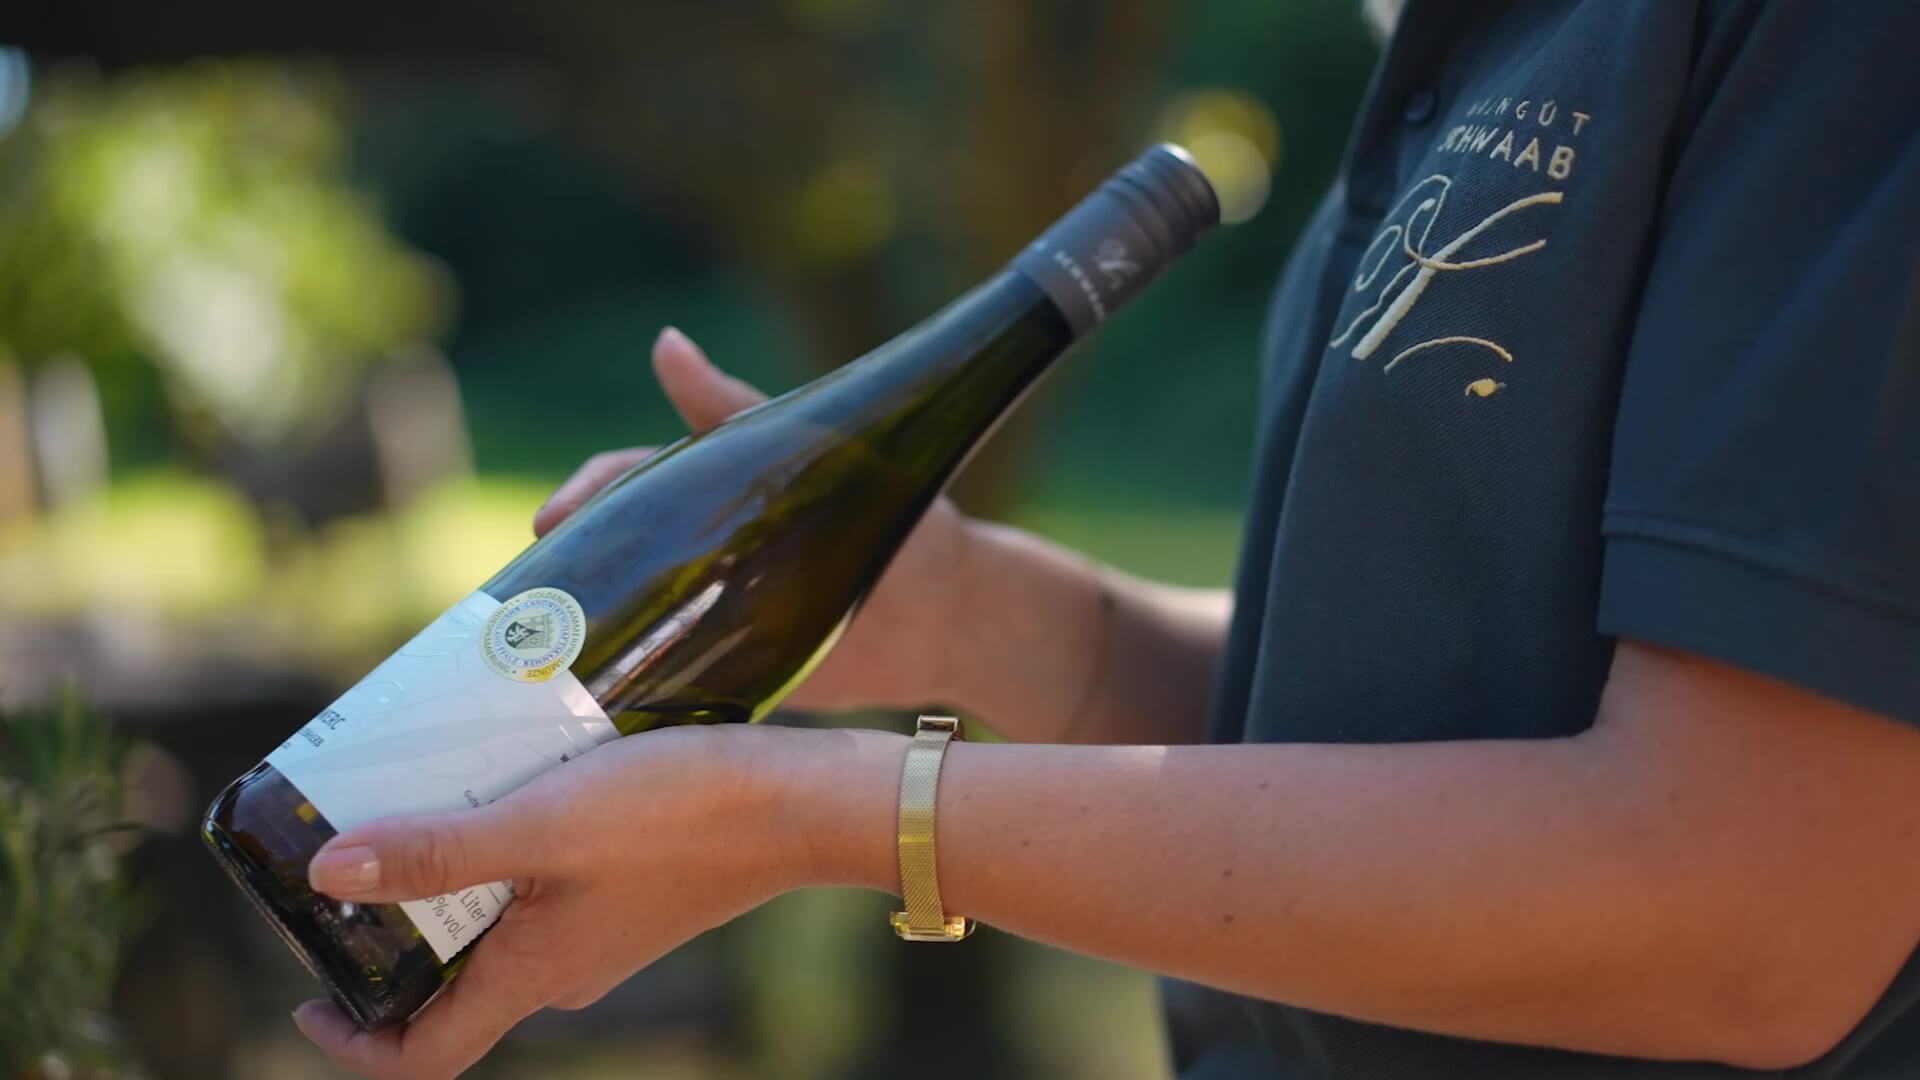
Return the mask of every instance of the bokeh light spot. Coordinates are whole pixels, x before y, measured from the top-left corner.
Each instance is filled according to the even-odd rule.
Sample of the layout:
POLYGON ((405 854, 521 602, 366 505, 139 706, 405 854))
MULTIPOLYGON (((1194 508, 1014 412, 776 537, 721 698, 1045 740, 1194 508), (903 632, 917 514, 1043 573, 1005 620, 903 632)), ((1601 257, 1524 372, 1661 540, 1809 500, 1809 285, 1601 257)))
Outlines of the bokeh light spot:
POLYGON ((1237 134, 1229 132, 1212 132, 1185 144, 1195 162, 1212 183, 1220 202, 1222 224, 1233 225, 1252 219, 1265 203, 1271 190, 1270 171, 1266 161, 1249 141, 1237 134))
POLYGON ((895 224, 895 205, 890 183, 880 168, 852 160, 840 160, 823 169, 804 186, 798 199, 796 227, 801 248, 814 257, 830 262, 860 257, 878 248, 891 234, 895 224))
POLYGON ((1277 120, 1263 102, 1246 92, 1223 88, 1207 88, 1179 94, 1162 109, 1160 126, 1161 136, 1185 146, 1213 183, 1222 203, 1222 221, 1230 225, 1248 220, 1262 208, 1271 190, 1271 175, 1280 163, 1284 139, 1277 120))

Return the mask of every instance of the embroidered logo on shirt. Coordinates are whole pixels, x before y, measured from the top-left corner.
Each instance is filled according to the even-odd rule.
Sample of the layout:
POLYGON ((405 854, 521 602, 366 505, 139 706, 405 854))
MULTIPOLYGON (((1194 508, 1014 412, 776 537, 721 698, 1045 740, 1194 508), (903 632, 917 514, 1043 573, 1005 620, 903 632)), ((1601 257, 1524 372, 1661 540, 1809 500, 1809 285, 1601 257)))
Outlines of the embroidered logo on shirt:
MULTIPOLYGON (((1364 361, 1373 358, 1441 275, 1472 271, 1523 259, 1546 247, 1544 209, 1562 204, 1566 193, 1553 188, 1515 199, 1476 222, 1449 222, 1439 227, 1455 177, 1436 172, 1411 186, 1398 201, 1360 259, 1352 291, 1363 295, 1378 290, 1371 301, 1328 344, 1329 348, 1350 347, 1350 356, 1364 361), (1476 240, 1493 230, 1505 237, 1516 233, 1528 239, 1488 255, 1461 257, 1476 240)), ((1484 98, 1469 105, 1465 115, 1498 121, 1462 124, 1450 130, 1436 149, 1441 152, 1480 156, 1537 174, 1544 169, 1550 182, 1566 180, 1573 168, 1575 149, 1561 142, 1546 148, 1532 128, 1570 128, 1572 138, 1592 117, 1577 111, 1564 120, 1556 102, 1484 98)), ((1465 333, 1433 337, 1400 347, 1383 366, 1384 373, 1416 355, 1449 346, 1467 346, 1491 353, 1506 365, 1514 363, 1514 353, 1491 337, 1465 333)), ((1506 384, 1490 377, 1467 382, 1462 396, 1483 399, 1497 394, 1506 384)))

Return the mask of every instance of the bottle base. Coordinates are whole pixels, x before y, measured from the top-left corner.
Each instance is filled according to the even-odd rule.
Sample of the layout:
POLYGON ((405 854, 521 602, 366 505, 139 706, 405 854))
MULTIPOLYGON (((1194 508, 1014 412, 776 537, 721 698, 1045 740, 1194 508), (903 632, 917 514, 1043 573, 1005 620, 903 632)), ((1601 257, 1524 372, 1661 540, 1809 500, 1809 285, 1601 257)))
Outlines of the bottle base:
POLYGON ((306 862, 334 832, 322 818, 264 813, 262 807, 305 802, 277 771, 263 765, 239 780, 217 799, 202 822, 202 838, 213 856, 287 946, 352 1021, 366 1031, 404 1023, 438 993, 450 975, 398 906, 356 905, 314 893, 305 882, 306 862), (234 828, 235 820, 251 822, 255 828, 234 828))

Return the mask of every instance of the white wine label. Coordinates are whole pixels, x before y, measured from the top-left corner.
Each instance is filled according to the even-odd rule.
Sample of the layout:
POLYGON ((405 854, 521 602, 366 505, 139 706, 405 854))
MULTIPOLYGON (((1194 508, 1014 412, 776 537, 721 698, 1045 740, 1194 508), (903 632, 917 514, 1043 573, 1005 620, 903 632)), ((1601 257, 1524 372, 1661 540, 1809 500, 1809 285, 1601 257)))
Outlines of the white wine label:
MULTIPOLYGON (((336 829, 343 831, 383 817, 476 807, 495 800, 544 772, 617 737, 616 728, 568 667, 584 643, 584 619, 574 598, 559 590, 541 589, 518 595, 505 604, 478 590, 442 615, 269 755, 268 759, 336 829)), ((513 894, 511 883, 499 882, 401 905, 443 962, 450 960, 497 919, 513 894)))
POLYGON ((523 682, 544 682, 571 665, 584 644, 585 622, 583 610, 570 594, 556 588, 536 588, 511 597, 489 616, 484 626, 481 642, 483 659, 498 673, 523 682))

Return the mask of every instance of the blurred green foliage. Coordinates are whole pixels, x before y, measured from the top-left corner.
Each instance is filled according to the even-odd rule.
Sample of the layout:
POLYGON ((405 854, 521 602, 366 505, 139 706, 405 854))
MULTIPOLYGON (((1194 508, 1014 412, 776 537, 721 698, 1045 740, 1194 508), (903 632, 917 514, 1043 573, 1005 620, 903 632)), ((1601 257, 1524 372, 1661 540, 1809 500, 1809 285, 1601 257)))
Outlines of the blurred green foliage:
POLYGON ((194 626, 202 649, 230 644, 260 663, 298 662, 350 678, 505 564, 531 539, 530 518, 548 488, 512 477, 451 479, 392 512, 345 516, 310 531, 275 531, 237 491, 216 479, 176 468, 131 471, 109 487, 59 507, 36 520, 0 525, 0 606, 14 619, 56 620, 86 610, 155 616, 179 627, 194 626), (222 621, 238 623, 230 636, 218 632, 222 621))
POLYGON ((119 1061, 103 1011, 111 989, 127 908, 112 841, 121 811, 120 769, 125 747, 107 725, 70 694, 54 707, 0 716, 0 987, 7 988, 6 1007, 0 1010, 0 1078, 106 1075, 119 1061))
MULTIPOLYGON (((92 364, 108 389, 161 386, 191 434, 258 444, 291 436, 335 400, 355 370, 433 334, 445 303, 445 287, 430 263, 393 243, 372 205, 342 181, 347 140, 330 85, 270 63, 201 63, 104 79, 69 71, 38 82, 26 122, 0 142, 0 350, 29 367, 64 354, 92 364)), ((117 429, 133 425, 140 398, 120 393, 117 429)))
MULTIPOLYGON (((544 492, 594 450, 674 439, 681 426, 653 383, 646 351, 661 325, 680 325, 734 373, 777 393, 881 343, 974 283, 1145 142, 1174 138, 1247 183, 1236 204, 1260 212, 1214 236, 1067 363, 970 470, 967 504, 1163 581, 1219 586, 1230 578, 1253 439, 1264 303, 1297 230, 1334 171, 1374 52, 1352 0, 948 0, 920 6, 865 0, 777 0, 745 5, 559 3, 467 9, 459 26, 428 10, 296 17, 271 8, 131 10, 85 28, 116 61, 37 57, 27 117, 0 137, 0 361, 34 372, 76 356, 97 376, 113 463, 111 484, 0 522, 0 611, 20 626, 117 625, 99 648, 134 647, 209 666, 223 685, 243 668, 349 680, 518 551, 544 492), (457 379, 476 474, 443 476, 379 507, 349 501, 300 517, 270 496, 294 486, 360 483, 321 430, 352 414, 384 361, 418 343, 441 347, 457 379)), ((689 963, 742 995, 740 1025, 717 1047, 637 1028, 585 1038, 523 1030, 496 1051, 489 1075, 863 1076, 967 1074, 967 1053, 998 1054, 996 1073, 1107 1080, 1163 1075, 1150 980, 1121 968, 1001 939, 959 957, 902 956, 878 926, 882 897, 828 890, 785 897, 724 931, 689 963), (927 1001, 929 964, 953 964, 967 990, 927 1001), (893 1032, 951 1031, 939 1062, 893 1032)), ((0 1080, 15 1077, 39 1046, 87 1046, 125 900, 103 872, 96 831, 111 818, 118 751, 72 709, 0 722, 1 986, 32 987, 32 1007, 0 1011, 0 1080), (46 925, 49 894, 87 917, 46 925)), ((256 998, 290 999, 290 986, 240 981, 209 938, 167 953, 206 965, 199 984, 232 999, 161 1003, 147 1026, 166 1035, 177 1007, 222 1030, 179 1041, 176 1076, 332 1075, 256 998)), ((234 949, 272 952, 247 972, 306 985, 263 928, 249 920, 234 949)), ((215 786, 242 766, 205 748, 197 726, 181 756, 215 786)), ((298 721, 278 703, 243 723, 264 748, 298 721)), ((140 708, 191 717, 195 701, 141 701, 140 708)))

